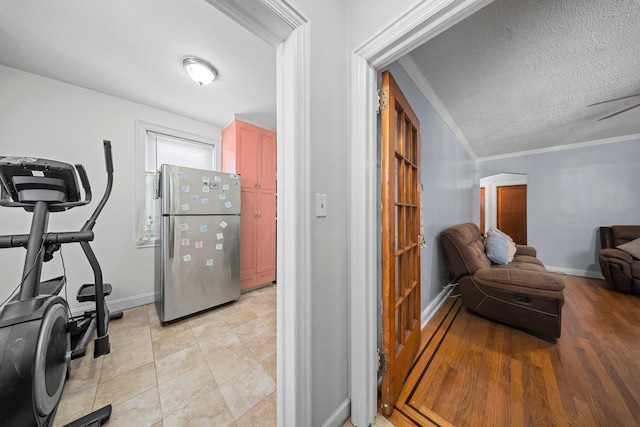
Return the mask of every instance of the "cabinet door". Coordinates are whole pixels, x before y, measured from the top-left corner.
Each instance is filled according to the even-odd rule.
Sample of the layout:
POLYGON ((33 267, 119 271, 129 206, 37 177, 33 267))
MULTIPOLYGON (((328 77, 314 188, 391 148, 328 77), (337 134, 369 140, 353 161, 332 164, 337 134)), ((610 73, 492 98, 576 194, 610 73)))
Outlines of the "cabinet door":
POLYGON ((275 280, 276 256, 276 200, 275 193, 270 191, 260 191, 258 197, 259 197, 258 230, 257 228, 258 237, 256 245, 257 251, 256 257, 257 263, 257 280, 258 284, 268 283, 275 280))
POLYGON ((259 136, 260 142, 259 147, 260 151, 259 155, 260 171, 259 187, 263 190, 276 190, 276 137, 274 132, 261 132, 259 136))
POLYGON ((240 284, 242 290, 256 285, 256 242, 255 244, 258 207, 257 206, 257 190, 253 188, 243 188, 241 190, 241 197, 240 240, 240 284))
POLYGON ((260 179, 258 170, 259 164, 258 160, 260 155, 259 151, 258 134, 254 128, 243 125, 239 125, 237 134, 239 151, 238 160, 238 173, 241 174, 241 187, 247 187, 256 188, 260 179))

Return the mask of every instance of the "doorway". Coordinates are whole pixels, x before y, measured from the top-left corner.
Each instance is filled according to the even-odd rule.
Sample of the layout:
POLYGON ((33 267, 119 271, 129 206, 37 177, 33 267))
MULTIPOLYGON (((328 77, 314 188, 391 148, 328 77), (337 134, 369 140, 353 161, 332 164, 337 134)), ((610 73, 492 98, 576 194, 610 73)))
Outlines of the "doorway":
POLYGON ((481 178, 480 187, 485 189, 484 204, 481 197, 481 212, 480 217, 484 216, 485 224, 483 231, 492 226, 496 227, 512 237, 517 244, 527 244, 527 175, 514 173, 501 173, 481 178))

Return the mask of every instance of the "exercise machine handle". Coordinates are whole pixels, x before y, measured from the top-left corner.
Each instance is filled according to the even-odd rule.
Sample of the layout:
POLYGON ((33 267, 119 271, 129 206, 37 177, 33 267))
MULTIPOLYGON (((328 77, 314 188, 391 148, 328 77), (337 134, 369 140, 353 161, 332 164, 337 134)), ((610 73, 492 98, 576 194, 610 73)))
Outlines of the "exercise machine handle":
POLYGON ((92 196, 91 187, 86 171, 82 164, 74 164, 80 178, 85 194, 83 204, 88 204, 92 200, 92 196))
POLYGON ((107 140, 103 140, 105 156, 106 169, 107 173, 114 173, 112 154, 111 146, 111 142, 107 140))
POLYGON ((98 217, 107 201, 109 199, 113 184, 113 162, 112 157, 111 142, 107 140, 103 140, 107 175, 107 183, 104 195, 103 196, 95 210, 91 216, 83 226, 82 231, 92 230, 98 217))

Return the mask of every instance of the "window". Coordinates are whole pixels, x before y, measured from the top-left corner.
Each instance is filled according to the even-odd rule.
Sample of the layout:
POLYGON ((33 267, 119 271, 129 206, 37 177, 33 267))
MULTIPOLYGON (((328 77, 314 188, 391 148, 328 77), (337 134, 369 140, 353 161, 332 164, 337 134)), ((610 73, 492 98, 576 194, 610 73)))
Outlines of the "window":
POLYGON ((219 170, 220 146, 213 139, 202 137, 139 122, 138 131, 138 150, 139 156, 137 180, 136 207, 136 230, 135 239, 136 245, 141 247, 153 245, 154 241, 159 235, 159 225, 155 212, 155 193, 157 172, 162 164, 170 164, 180 166, 211 170, 219 170))

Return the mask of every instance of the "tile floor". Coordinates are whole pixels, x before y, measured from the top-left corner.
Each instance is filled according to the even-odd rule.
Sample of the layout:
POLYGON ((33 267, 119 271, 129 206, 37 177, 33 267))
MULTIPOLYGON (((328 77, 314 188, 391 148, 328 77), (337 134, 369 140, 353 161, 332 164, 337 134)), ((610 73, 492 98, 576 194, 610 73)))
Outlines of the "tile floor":
POLYGON ((72 361, 70 379, 66 382, 54 426, 60 426, 109 403, 114 407, 108 426, 172 427, 177 426, 276 426, 276 290, 274 285, 242 295, 237 303, 206 312, 162 327, 153 304, 126 310, 123 319, 110 322, 111 353, 97 359, 92 358, 93 347, 88 348, 87 356, 72 361))

